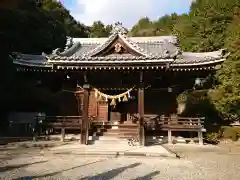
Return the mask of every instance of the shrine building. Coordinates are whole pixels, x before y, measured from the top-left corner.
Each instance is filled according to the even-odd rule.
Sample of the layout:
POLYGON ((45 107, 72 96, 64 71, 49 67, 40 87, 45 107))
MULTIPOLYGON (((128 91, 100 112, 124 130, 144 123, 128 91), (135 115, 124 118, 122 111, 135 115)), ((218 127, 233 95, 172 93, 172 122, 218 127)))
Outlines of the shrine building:
POLYGON ((58 129, 61 129, 63 137, 67 129, 77 129, 81 135, 81 143, 88 144, 89 136, 116 136, 120 138, 133 139, 145 146, 148 132, 158 131, 160 135, 163 132, 167 132, 168 139, 171 143, 175 131, 193 131, 199 134, 197 139, 201 144, 203 140, 202 137, 203 127, 201 117, 181 117, 182 110, 176 99, 179 94, 187 90, 201 85, 201 80, 213 73, 219 68, 229 54, 223 49, 212 52, 203 52, 199 53, 182 51, 177 37, 173 36, 129 37, 123 27, 118 24, 113 29, 109 38, 80 38, 68 37, 65 49, 56 49, 50 54, 43 53, 38 55, 24 54, 18 52, 12 53, 11 57, 18 71, 32 77, 40 78, 42 84, 52 88, 55 92, 66 91, 72 92, 73 101, 67 101, 65 97, 63 100, 61 111, 54 115, 56 121, 45 126, 58 129), (70 117, 76 117, 77 121, 69 125, 67 119, 75 119, 70 117), (57 117, 63 117, 67 121, 61 120, 61 123, 57 123, 57 117))

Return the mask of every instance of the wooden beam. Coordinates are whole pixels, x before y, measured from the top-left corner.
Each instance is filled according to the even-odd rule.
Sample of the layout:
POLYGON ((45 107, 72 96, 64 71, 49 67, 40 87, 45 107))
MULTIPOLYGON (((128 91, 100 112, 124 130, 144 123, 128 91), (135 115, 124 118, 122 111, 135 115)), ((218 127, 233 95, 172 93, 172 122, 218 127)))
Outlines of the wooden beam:
POLYGON ((138 105, 139 121, 139 143, 141 146, 145 146, 145 140, 144 123, 144 92, 143 77, 143 73, 141 70, 140 75, 140 84, 138 90, 138 105))

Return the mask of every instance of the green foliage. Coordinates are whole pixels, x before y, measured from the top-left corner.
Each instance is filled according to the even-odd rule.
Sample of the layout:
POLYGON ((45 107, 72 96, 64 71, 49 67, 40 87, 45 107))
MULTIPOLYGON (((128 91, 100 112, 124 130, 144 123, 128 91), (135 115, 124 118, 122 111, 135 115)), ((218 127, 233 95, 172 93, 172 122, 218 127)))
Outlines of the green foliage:
POLYGON ((213 88, 209 90, 208 95, 211 104, 213 104, 215 109, 220 112, 223 118, 231 121, 240 118, 240 109, 239 111, 240 103, 240 59, 239 54, 240 40, 240 22, 239 18, 240 10, 239 11, 240 4, 240 0, 195 0, 192 5, 189 13, 178 18, 179 21, 173 26, 173 33, 179 37, 182 49, 186 51, 214 51, 225 47, 231 54, 229 58, 224 62, 223 67, 216 72, 215 78, 217 83, 213 88))
POLYGON ((240 20, 239 16, 235 16, 233 22, 229 25, 228 30, 228 36, 225 41, 225 46, 229 50, 231 54, 228 59, 224 62, 223 67, 217 72, 216 77, 218 81, 218 83, 214 89, 209 92, 210 96, 217 109, 222 112, 226 119, 233 120, 238 119, 240 116, 240 109, 239 111, 240 103, 240 49, 239 51, 240 43, 240 20))
POLYGON ((186 103, 188 99, 188 97, 189 91, 184 91, 184 92, 180 94, 177 96, 177 100, 178 104, 182 103, 186 103))
POLYGON ((133 36, 157 36, 168 35, 172 34, 173 26, 177 23, 179 16, 175 13, 171 15, 166 15, 162 17, 155 21, 152 21, 147 17, 140 19, 132 28, 130 32, 130 35, 133 36))
POLYGON ((220 137, 219 138, 219 133, 213 132, 209 132, 211 133, 206 133, 205 135, 205 139, 206 141, 211 143, 214 142, 216 142, 214 143, 218 142, 220 137))
POLYGON ((110 25, 105 26, 101 21, 95 21, 92 26, 91 29, 90 37, 95 37, 93 38, 102 37, 107 37, 109 36, 112 29, 112 26, 110 25))

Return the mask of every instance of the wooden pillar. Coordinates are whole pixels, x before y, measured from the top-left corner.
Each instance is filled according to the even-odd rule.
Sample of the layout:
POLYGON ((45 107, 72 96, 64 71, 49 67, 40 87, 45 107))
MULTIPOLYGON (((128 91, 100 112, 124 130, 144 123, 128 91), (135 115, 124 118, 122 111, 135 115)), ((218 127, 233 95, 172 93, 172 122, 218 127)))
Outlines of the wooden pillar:
POLYGON ((144 122, 144 91, 143 76, 143 72, 140 72, 140 84, 138 90, 138 105, 139 121, 139 143, 141 146, 145 146, 145 139, 144 122))
POLYGON ((85 84, 83 88, 84 88, 83 97, 83 114, 81 130, 81 144, 83 144, 87 145, 88 143, 88 132, 89 126, 88 115, 89 99, 89 88, 90 88, 89 84, 85 84))

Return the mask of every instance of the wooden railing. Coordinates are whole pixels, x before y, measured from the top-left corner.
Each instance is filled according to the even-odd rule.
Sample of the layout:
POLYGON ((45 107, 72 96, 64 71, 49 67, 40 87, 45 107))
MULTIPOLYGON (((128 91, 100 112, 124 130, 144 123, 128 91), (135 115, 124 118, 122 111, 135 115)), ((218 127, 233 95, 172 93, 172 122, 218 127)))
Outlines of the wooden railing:
POLYGON ((56 130, 57 131, 60 130, 61 132, 61 139, 63 142, 65 135, 65 130, 77 130, 81 131, 82 121, 82 116, 37 116, 35 117, 36 123, 34 131, 34 139, 35 139, 39 136, 40 136, 44 135, 48 140, 49 136, 49 135, 54 134, 56 130))
POLYGON ((53 128, 58 129, 62 128, 75 129, 80 129, 82 121, 82 116, 36 116, 36 118, 37 124, 38 124, 42 127, 53 128))
POLYGON ((12 137, 32 137, 33 133, 33 129, 35 125, 35 123, 33 122, 21 122, 9 121, 9 126, 7 128, 7 134, 6 132, 5 136, 12 137))
MULTIPOLYGON (((192 133, 190 133, 190 138, 183 138, 181 139, 193 141, 196 140, 202 145, 203 143, 203 135, 202 133, 206 131, 204 128, 203 124, 204 122, 204 118, 199 117, 195 118, 191 117, 176 117, 178 116, 170 117, 165 117, 157 115, 151 114, 147 114, 149 115, 144 115, 144 118, 145 130, 152 135, 154 134, 157 135, 163 131, 167 131, 168 133, 168 143, 172 143, 175 139, 175 137, 172 137, 172 132, 177 132, 181 131, 190 132, 195 132, 199 133, 197 138, 192 137, 192 133)), ((140 117, 136 114, 134 115, 130 115, 130 119, 135 121, 138 122, 139 118, 140 117)))
MULTIPOLYGON (((145 126, 147 129, 158 130, 166 130, 170 129, 174 131, 174 130, 185 131, 190 130, 188 131, 197 130, 203 128, 204 118, 200 117, 195 118, 191 117, 162 117, 158 115, 154 114, 145 114, 144 116, 144 120, 145 126)), ((130 116, 130 120, 137 122, 138 122, 139 117, 138 114, 131 114, 130 116)))
POLYGON ((168 129, 175 131, 188 131, 186 130, 193 131, 198 131, 198 130, 203 128, 204 127, 203 125, 204 121, 202 120, 205 118, 201 118, 183 117, 176 117, 172 118, 166 117, 161 117, 159 122, 158 120, 158 127, 163 130, 170 130, 168 129))

